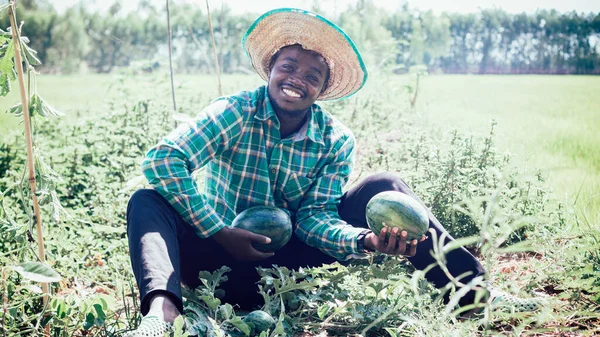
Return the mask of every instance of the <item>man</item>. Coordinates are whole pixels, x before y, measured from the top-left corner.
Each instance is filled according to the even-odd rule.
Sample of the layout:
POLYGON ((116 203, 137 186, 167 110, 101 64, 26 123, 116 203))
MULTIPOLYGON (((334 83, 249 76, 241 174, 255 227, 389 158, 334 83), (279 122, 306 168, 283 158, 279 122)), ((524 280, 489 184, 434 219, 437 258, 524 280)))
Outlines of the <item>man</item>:
MULTIPOLYGON (((405 255, 416 268, 423 269, 435 262, 430 253, 432 240, 406 242, 406 233, 395 228, 383 230, 379 237, 368 230, 365 220, 365 207, 370 198, 379 192, 391 190, 403 192, 419 200, 400 177, 391 173, 375 174, 342 193, 353 166, 354 140, 352 132, 314 102, 342 98, 355 94, 365 84, 367 73, 359 52, 349 37, 336 25, 314 13, 293 9, 277 9, 264 14, 249 28, 243 39, 243 45, 255 69, 268 84, 256 89, 217 99, 190 123, 182 125, 149 151, 142 165, 145 176, 154 188, 137 191, 130 200, 127 215, 131 261, 140 292, 143 320, 137 331, 129 336, 159 335, 170 329, 170 324, 182 311, 181 282, 193 287, 199 286, 198 271, 213 271, 225 264, 232 268, 224 285, 226 301, 248 309, 260 303, 255 282, 259 280, 255 267, 277 265, 296 268, 348 260, 372 251, 393 255, 405 255), (276 252, 260 252, 251 243, 268 243, 270 238, 230 226, 236 215, 247 208, 259 205, 273 205, 290 211, 294 225, 294 235, 288 244, 276 252), (199 190, 191 173, 202 168, 206 170, 204 192, 199 190)), ((447 254, 447 265, 453 276, 469 273, 462 281, 466 282, 485 273, 481 265, 464 247, 447 254)), ((436 266, 425 276, 438 287, 446 286, 450 279, 436 266)), ((445 231, 434 215, 428 212, 430 229, 440 234, 445 231)), ((474 292, 469 292, 461 300, 461 305, 474 303, 474 292)))

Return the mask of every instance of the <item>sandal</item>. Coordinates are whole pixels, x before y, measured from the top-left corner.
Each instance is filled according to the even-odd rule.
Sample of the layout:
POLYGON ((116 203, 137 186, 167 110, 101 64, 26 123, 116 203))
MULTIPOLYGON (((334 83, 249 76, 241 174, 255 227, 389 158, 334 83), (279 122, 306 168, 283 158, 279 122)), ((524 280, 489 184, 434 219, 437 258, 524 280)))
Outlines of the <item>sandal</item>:
POLYGON ((513 312, 535 312, 541 309, 544 302, 542 298, 520 298, 505 292, 494 289, 491 289, 490 294, 491 302, 491 306, 492 310, 504 311, 513 312))
MULTIPOLYGON (((503 291, 492 288, 489 289, 490 307, 492 312, 501 313, 499 312, 508 313, 533 313, 542 309, 546 300, 540 297, 532 298, 521 298, 503 291)), ((480 306, 462 313, 459 316, 460 319, 470 319, 479 317, 483 314, 484 308, 480 306)))
POLYGON ((159 337, 170 336, 173 331, 173 324, 171 323, 165 322, 155 316, 145 316, 136 330, 130 331, 124 334, 123 337, 159 337))

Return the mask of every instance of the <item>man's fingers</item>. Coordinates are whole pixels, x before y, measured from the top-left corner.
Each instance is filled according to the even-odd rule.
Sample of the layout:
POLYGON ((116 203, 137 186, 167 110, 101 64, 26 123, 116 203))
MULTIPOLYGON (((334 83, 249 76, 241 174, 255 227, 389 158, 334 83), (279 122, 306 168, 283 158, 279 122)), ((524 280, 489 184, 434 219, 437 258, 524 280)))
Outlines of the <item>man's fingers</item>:
POLYGON ((418 243, 416 239, 414 239, 408 247, 408 249, 406 253, 405 254, 406 256, 411 257, 415 256, 416 254, 417 245, 418 243))
POLYGON ((263 244, 267 244, 271 243, 272 239, 267 236, 259 234, 253 233, 252 233, 250 237, 251 241, 252 241, 263 244))
POLYGON ((385 223, 382 223, 383 227, 378 237, 378 241, 381 243, 383 243, 385 242, 387 238, 388 228, 385 223))
POLYGON ((260 260, 268 258, 273 256, 276 254, 273 252, 262 252, 257 250, 257 254, 255 256, 257 260, 260 260))
POLYGON ((406 241, 407 233, 406 231, 402 231, 399 236, 398 239, 398 246, 396 250, 396 253, 400 255, 401 255, 405 254, 406 248, 406 241))
POLYGON ((404 255, 410 257, 415 256, 418 243, 427 239, 428 237, 424 235, 418 240, 414 238, 411 242, 407 242, 408 232, 395 227, 393 228, 388 227, 384 222, 384 226, 379 235, 375 244, 375 248, 380 252, 392 255, 404 255))
POLYGON ((394 227, 395 228, 392 228, 390 232, 389 239, 385 247, 385 253, 389 254, 393 254, 395 252, 398 240, 399 240, 398 235, 398 228, 394 227))

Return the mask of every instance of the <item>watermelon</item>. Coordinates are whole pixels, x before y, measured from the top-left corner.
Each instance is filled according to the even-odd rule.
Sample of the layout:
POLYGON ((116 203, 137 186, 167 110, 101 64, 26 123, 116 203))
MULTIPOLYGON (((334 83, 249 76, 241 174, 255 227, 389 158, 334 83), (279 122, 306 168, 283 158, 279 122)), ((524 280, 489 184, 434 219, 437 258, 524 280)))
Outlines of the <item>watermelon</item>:
POLYGON ((274 318, 268 313, 264 311, 260 310, 256 310, 251 312, 247 315, 242 318, 243 321, 250 326, 251 330, 251 336, 258 336, 262 332, 272 328, 275 324, 274 318))
POLYGON ((263 252, 271 252, 282 248, 290 239, 292 235, 292 225, 290 217, 287 211, 273 206, 254 206, 243 211, 237 215, 232 224, 232 227, 244 229, 271 238, 271 243, 267 244, 253 243, 255 248, 263 252))
POLYGON ((404 193, 396 191, 386 191, 377 194, 371 198, 366 207, 366 216, 367 224, 374 234, 379 235, 384 226, 384 222, 390 229, 396 227, 407 232, 407 241, 418 240, 425 234, 428 229, 429 221, 427 210, 414 198, 404 193))

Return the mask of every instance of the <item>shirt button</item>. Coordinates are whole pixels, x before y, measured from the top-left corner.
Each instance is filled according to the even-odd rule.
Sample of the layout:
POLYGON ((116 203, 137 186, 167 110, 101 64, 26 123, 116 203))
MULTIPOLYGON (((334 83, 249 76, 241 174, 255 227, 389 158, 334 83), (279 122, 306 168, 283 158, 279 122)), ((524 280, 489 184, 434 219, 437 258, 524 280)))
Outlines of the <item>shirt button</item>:
POLYGON ((275 168, 271 168, 271 172, 274 173, 276 173, 276 169, 275 168))

